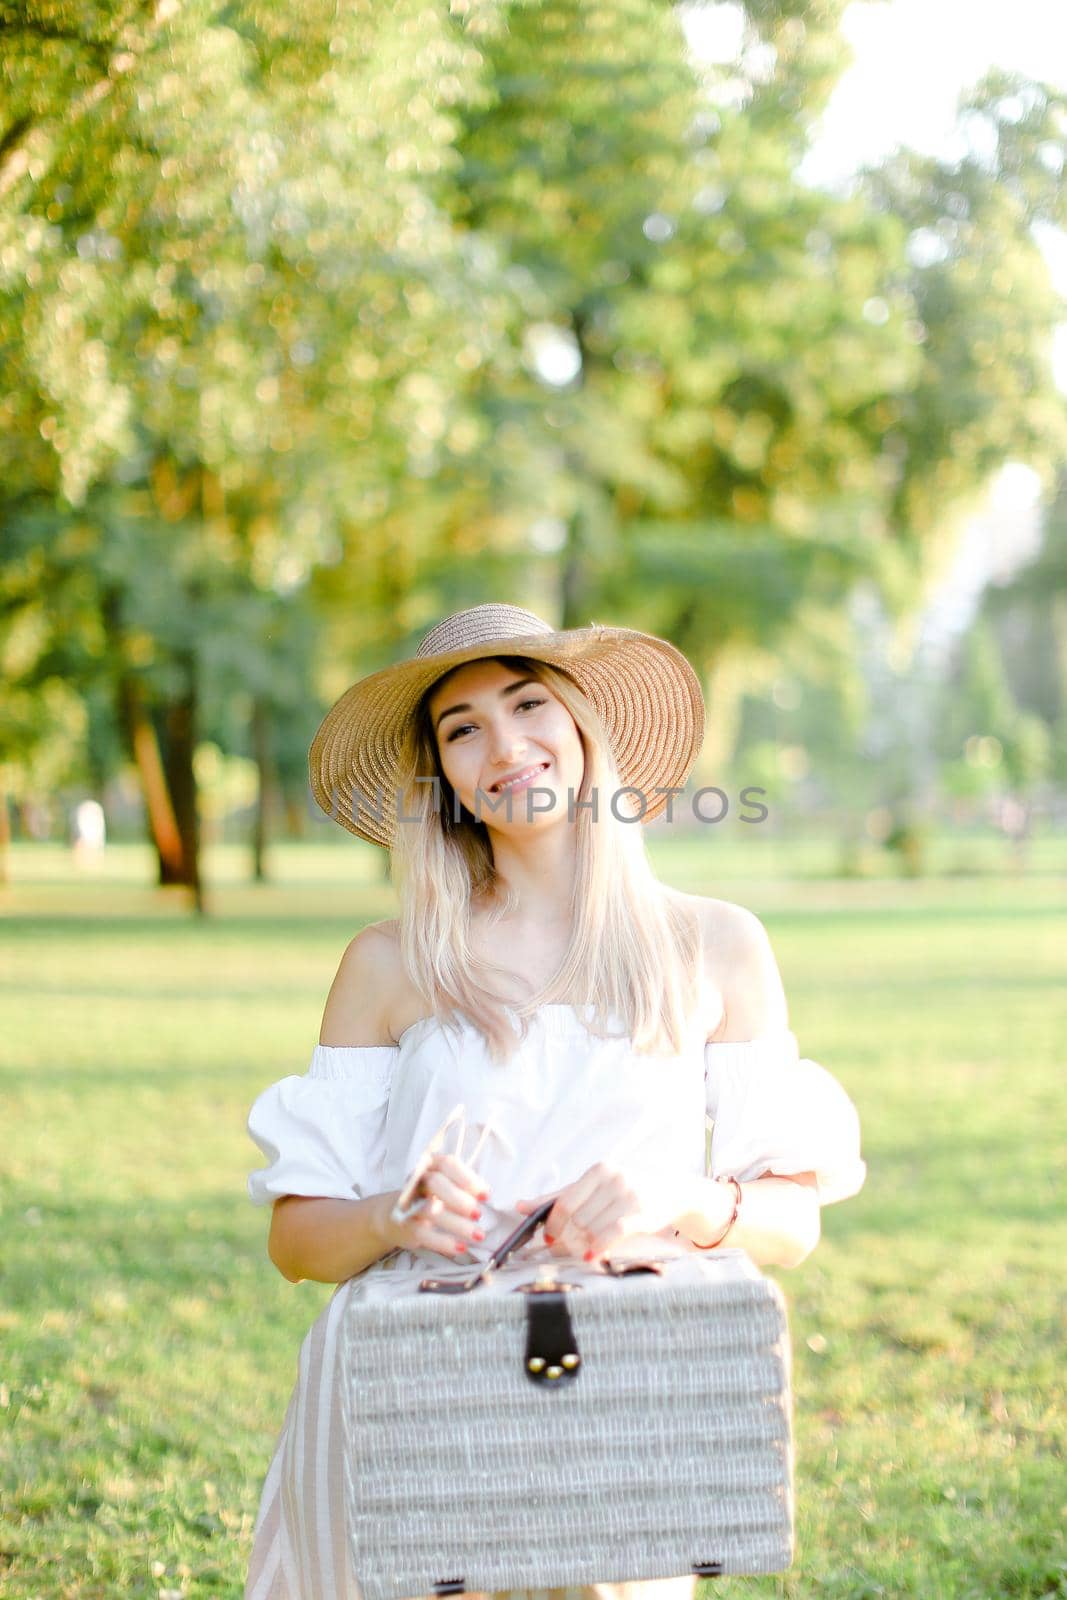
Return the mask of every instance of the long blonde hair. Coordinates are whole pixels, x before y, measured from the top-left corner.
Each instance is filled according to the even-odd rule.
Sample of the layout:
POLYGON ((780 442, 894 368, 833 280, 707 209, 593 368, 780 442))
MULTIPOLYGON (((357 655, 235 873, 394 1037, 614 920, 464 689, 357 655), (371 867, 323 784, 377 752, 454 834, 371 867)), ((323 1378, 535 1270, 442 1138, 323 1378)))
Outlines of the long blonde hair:
POLYGON ((555 996, 577 995, 579 1003, 594 1007, 590 1030, 609 1033, 614 1015, 624 1020, 635 1051, 680 1053, 700 995, 703 960, 701 924, 693 906, 670 895, 654 876, 639 822, 619 820, 605 799, 622 787, 613 753, 595 708, 573 679, 551 665, 515 655, 492 658, 544 684, 571 713, 586 753, 579 803, 596 791, 596 821, 588 806, 576 805, 576 865, 571 938, 561 965, 546 987, 520 1004, 505 1002, 490 986, 493 975, 513 980, 516 974, 474 955, 471 943, 471 908, 475 896, 487 903, 490 925, 519 907, 519 897, 496 879, 488 830, 457 798, 442 770, 428 706, 435 685, 425 693, 406 731, 396 780, 406 822, 397 828, 389 863, 400 901, 400 948, 408 974, 445 1026, 458 1027, 459 1012, 484 1035, 494 1061, 506 1061, 527 1033, 529 1016, 555 996), (506 1010, 514 1011, 522 1030, 517 1037, 506 1010))

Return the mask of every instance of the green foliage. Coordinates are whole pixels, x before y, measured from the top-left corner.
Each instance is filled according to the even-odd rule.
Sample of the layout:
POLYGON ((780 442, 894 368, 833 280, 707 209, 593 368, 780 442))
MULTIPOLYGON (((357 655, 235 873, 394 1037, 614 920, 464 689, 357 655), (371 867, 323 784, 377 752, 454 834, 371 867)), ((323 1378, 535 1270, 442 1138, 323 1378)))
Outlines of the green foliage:
MULTIPOLYGON (((943 563, 959 515, 1003 460, 1022 456, 1049 472, 1064 455, 1067 427, 1048 364, 1049 331, 1062 316, 1033 229, 1063 221, 1064 96, 1050 87, 991 74, 960 112, 970 154, 948 163, 903 154, 835 196, 797 177, 818 114, 847 61, 838 1, 748 0, 737 62, 704 67, 686 54, 682 10, 651 0, 463 0, 346 6, 312 0, 292 16, 258 0, 114 5, 51 0, 5 8, 0 60, 0 476, 4 533, 0 651, 14 660, 21 702, 0 730, 0 760, 16 788, 112 767, 127 735, 111 707, 137 689, 160 730, 177 696, 195 694, 204 733, 245 754, 249 703, 270 707, 291 772, 305 724, 358 671, 388 662, 445 610, 518 591, 565 624, 627 619, 677 640, 710 679, 731 654, 791 649, 869 580, 898 617, 915 606, 943 563)), ((1019 772, 1036 774, 1042 759, 1031 734, 1018 754, 1019 772)))
MULTIPOLYGON (((487 308, 462 269, 457 242, 425 200, 425 178, 448 160, 452 102, 466 93, 479 58, 433 9, 407 2, 380 14, 316 4, 303 8, 298 34, 281 41, 264 5, 234 5, 222 13, 204 1, 111 20, 105 71, 79 101, 64 97, 60 81, 26 138, 33 153, 9 197, 4 256, 11 314, 20 316, 21 340, 64 495, 74 503, 120 462, 144 476, 159 457, 219 474, 221 493, 271 507, 314 471, 313 506, 339 490, 340 451, 358 441, 370 484, 391 464, 433 400, 434 365, 447 372, 485 319, 487 308)), ((354 489, 349 458, 344 490, 354 489)))
POLYGON ((908 391, 896 397, 884 419, 886 456, 895 464, 894 515, 901 535, 928 544, 927 573, 934 577, 948 551, 938 532, 946 506, 966 500, 1003 460, 1009 430, 1014 453, 1050 477, 1062 461, 1067 440, 1067 416, 1062 397, 1051 382, 1051 327, 1062 314, 1062 297, 1054 291, 1034 227, 1064 222, 1062 173, 1067 147, 1067 100, 1061 90, 993 70, 961 102, 958 125, 968 153, 951 163, 904 152, 864 177, 869 203, 900 220, 907 230, 906 261, 895 268, 912 306, 910 329, 922 359, 908 391))
POLYGON ((979 618, 964 640, 959 665, 952 681, 945 685, 940 723, 942 753, 955 765, 949 768, 949 783, 953 793, 972 794, 991 789, 1005 789, 1024 795, 1049 773, 1052 756, 1052 736, 1044 720, 1019 709, 1007 683, 997 637, 988 618, 979 618))
POLYGON ((1039 552, 1006 583, 990 587, 983 596, 982 612, 994 628, 1013 695, 1021 707, 1040 716, 1050 730, 1067 721, 1067 475, 1061 474, 1043 520, 1043 536, 1039 552))

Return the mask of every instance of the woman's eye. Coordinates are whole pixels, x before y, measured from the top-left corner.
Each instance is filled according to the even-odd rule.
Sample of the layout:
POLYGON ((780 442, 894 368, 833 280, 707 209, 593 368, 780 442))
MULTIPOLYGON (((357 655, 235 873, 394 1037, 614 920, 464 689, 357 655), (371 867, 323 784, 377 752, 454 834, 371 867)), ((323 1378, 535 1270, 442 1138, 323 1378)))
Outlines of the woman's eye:
MULTIPOLYGON (((451 742, 458 737, 470 729, 474 725, 468 724, 458 726, 447 735, 446 742, 451 742)), ((530 699, 521 703, 516 709, 523 710, 529 707, 539 707, 547 702, 543 699, 530 699)))

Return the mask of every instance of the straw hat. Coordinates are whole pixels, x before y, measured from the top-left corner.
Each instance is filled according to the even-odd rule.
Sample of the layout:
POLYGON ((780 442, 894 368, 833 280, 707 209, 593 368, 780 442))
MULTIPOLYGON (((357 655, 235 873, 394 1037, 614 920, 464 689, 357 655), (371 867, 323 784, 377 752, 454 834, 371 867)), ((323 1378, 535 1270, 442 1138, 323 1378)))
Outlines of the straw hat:
POLYGON ((351 833, 390 848, 396 826, 397 770, 403 732, 425 691, 454 666, 495 655, 519 655, 551 664, 565 672, 590 699, 606 730, 623 784, 639 789, 648 801, 641 820, 650 821, 666 808, 669 796, 656 789, 682 788, 696 760, 704 735, 704 702, 698 677, 685 657, 669 642, 636 630, 591 624, 586 628, 556 631, 529 610, 490 602, 446 616, 423 638, 413 657, 369 675, 351 686, 327 713, 308 751, 312 793, 322 809, 351 833))

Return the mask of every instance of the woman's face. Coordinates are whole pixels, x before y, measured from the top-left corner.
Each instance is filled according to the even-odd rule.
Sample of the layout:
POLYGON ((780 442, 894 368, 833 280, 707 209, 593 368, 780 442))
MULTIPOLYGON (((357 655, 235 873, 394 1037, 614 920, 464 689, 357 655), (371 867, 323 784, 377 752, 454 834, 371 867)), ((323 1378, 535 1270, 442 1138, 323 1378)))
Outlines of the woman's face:
POLYGON ((490 828, 506 831, 533 826, 544 827, 568 819, 568 796, 577 799, 584 773, 584 753, 579 732, 570 712, 543 683, 525 678, 522 672, 489 658, 458 667, 433 687, 428 704, 442 771, 466 808, 490 828), (517 775, 519 781, 503 783, 517 775))

